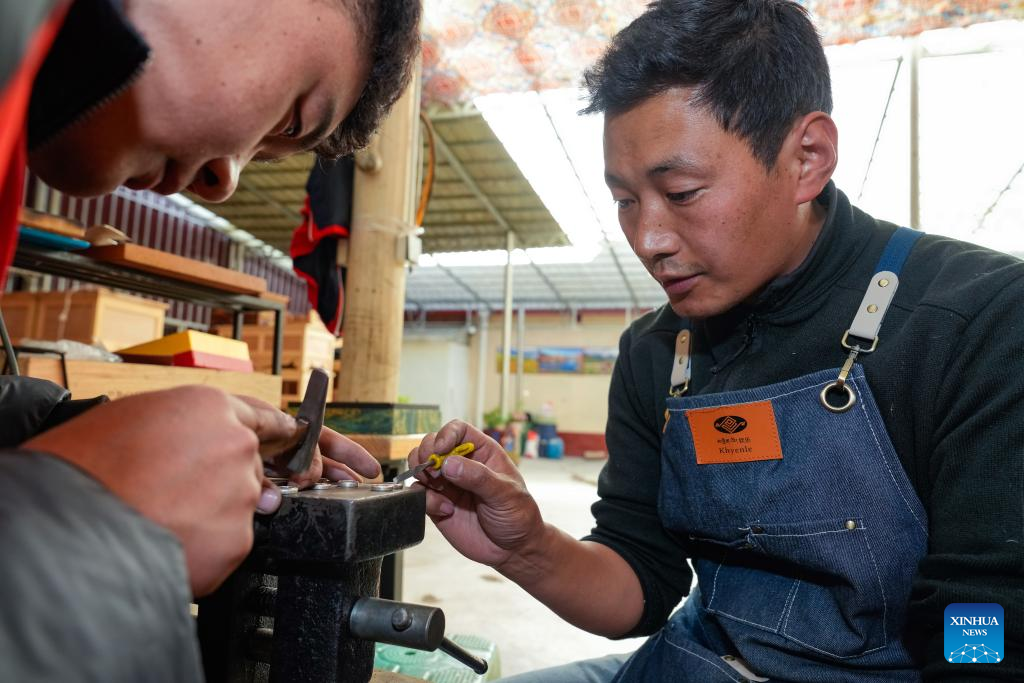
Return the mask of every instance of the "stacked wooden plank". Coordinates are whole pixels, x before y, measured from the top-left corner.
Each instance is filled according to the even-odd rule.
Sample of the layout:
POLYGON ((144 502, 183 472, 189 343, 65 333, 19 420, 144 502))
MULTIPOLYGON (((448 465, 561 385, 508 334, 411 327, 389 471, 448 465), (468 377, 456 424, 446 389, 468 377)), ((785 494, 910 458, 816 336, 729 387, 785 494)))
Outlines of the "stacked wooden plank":
POLYGON ((104 394, 113 399, 133 394, 185 385, 204 385, 216 387, 233 394, 255 397, 276 406, 281 404, 281 377, 257 373, 241 373, 229 371, 212 371, 196 368, 172 367, 127 363, 111 363, 96 361, 66 360, 66 378, 58 358, 43 356, 19 355, 19 364, 23 375, 50 380, 69 389, 74 398, 88 398, 104 394))

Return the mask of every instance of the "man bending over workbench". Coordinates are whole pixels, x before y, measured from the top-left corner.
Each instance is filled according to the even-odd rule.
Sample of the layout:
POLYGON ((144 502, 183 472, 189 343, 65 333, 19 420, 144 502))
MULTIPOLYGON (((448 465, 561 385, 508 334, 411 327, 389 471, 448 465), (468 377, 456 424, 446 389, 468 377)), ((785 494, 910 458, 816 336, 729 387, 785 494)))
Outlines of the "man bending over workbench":
MULTIPOLYGON (((26 162, 46 183, 68 194, 87 196, 111 192, 119 185, 169 194, 188 189, 213 202, 233 193, 241 169, 252 159, 268 160, 310 150, 331 158, 362 147, 406 85, 418 46, 419 0, 0 0, 0 290, 14 251, 26 162)), ((293 438, 296 422, 274 407, 201 386, 135 396, 97 406, 72 402, 60 386, 23 378, 1 378, 0 383, 0 450, 0 562, 0 678, 6 681, 199 681, 202 677, 189 602, 215 588, 247 554, 252 543, 252 513, 275 511, 281 493, 264 476, 263 453, 293 438)), ((360 447, 325 428, 313 467, 296 478, 304 486, 325 475, 333 479, 379 475, 379 464, 360 447)))

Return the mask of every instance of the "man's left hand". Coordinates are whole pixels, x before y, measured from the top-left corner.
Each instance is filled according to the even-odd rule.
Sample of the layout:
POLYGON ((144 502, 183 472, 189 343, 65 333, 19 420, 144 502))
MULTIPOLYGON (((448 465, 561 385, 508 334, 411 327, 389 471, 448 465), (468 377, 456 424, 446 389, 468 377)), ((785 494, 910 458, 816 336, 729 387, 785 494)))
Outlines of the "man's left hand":
MULTIPOLYGON (((281 476, 288 476, 292 484, 301 488, 308 488, 323 478, 335 481, 347 479, 358 481, 379 481, 382 475, 381 467, 378 461, 361 446, 348 438, 327 427, 323 427, 309 468, 303 472, 297 473, 280 472, 281 476)), ((251 405, 270 408, 269 404, 254 398, 238 396, 238 398, 251 405)))

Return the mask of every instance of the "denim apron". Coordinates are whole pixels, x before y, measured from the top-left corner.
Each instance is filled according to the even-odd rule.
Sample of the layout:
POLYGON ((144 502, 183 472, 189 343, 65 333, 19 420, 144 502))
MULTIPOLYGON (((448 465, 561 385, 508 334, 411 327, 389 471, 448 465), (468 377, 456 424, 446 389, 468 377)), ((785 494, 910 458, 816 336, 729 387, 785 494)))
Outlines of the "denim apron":
POLYGON ((617 674, 616 681, 906 681, 920 678, 902 642, 912 578, 927 548, 927 516, 894 450, 857 357, 875 349, 880 322, 898 282, 898 274, 919 233, 901 227, 890 240, 855 319, 842 343, 851 353, 842 369, 824 371, 772 385, 718 394, 668 398, 663 444, 659 512, 663 525, 687 547, 699 584, 662 630, 647 641, 617 674))

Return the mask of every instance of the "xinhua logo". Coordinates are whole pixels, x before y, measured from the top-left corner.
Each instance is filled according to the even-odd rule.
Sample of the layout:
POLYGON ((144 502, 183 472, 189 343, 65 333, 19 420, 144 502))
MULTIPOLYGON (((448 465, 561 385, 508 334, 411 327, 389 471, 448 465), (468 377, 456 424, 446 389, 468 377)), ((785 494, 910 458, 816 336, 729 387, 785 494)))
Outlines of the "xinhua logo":
POLYGON ((944 632, 945 654, 947 662, 954 663, 981 664, 993 664, 1001 662, 1005 656, 1004 647, 1004 608, 997 603, 951 603, 944 611, 944 632))
POLYGON ((731 434, 743 431, 747 426, 747 422, 744 418, 737 416, 724 416, 716 420, 713 425, 715 429, 722 433, 731 434))

